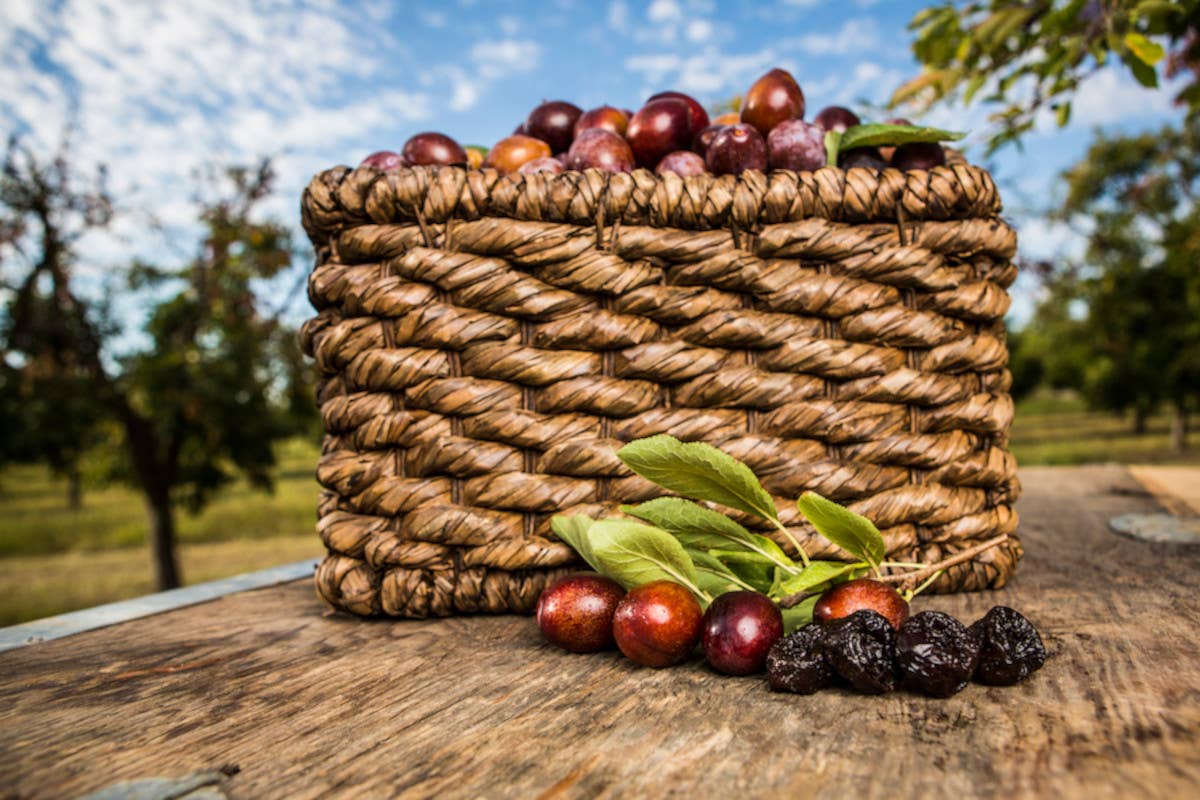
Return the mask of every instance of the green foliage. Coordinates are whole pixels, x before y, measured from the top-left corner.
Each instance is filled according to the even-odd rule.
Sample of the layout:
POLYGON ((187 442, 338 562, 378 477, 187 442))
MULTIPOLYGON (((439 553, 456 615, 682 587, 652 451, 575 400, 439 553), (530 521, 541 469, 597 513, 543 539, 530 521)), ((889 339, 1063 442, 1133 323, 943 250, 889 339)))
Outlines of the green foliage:
POLYGON ((978 0, 962 4, 943 3, 919 12, 909 24, 915 35, 912 52, 924 67, 922 73, 900 87, 891 99, 893 105, 911 102, 924 107, 954 97, 968 104, 978 99, 998 108, 993 117, 999 129, 989 142, 989 151, 1017 140, 1032 128, 1038 111, 1048 107, 1061 127, 1069 122, 1072 96, 1082 81, 1112 60, 1119 60, 1138 82, 1150 89, 1158 87, 1160 67, 1167 78, 1190 74, 1176 98, 1193 119, 1200 111, 1200 0, 1037 0, 978 0))

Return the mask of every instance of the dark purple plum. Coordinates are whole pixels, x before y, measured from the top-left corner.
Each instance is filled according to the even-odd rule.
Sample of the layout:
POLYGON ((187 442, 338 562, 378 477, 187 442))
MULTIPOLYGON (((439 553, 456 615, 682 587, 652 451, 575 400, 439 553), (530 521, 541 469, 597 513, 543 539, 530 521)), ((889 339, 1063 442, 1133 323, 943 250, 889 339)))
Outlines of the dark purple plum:
POLYGON ((564 163, 560 160, 551 156, 547 156, 534 159, 526 162, 519 167, 517 172, 521 174, 550 173, 556 174, 565 171, 564 163))
POLYGON ((633 152, 626 140, 611 131, 601 128, 591 128, 581 132, 572 144, 567 154, 566 165, 568 169, 580 170, 594 168, 610 172, 630 172, 634 166, 633 152))
POLYGON ((729 126, 716 134, 706 153, 706 163, 710 172, 719 175, 729 174, 738 175, 747 170, 766 170, 768 163, 767 145, 763 138, 753 126, 744 123, 729 126))
POLYGON ((699 155, 690 151, 675 151, 664 157, 655 168, 656 174, 661 175, 669 172, 684 176, 693 176, 707 173, 707 167, 704 159, 699 155))
POLYGON ((870 147, 861 147, 844 151, 839 154, 838 164, 842 169, 861 168, 875 170, 881 170, 887 167, 887 163, 882 158, 876 148, 870 147))
POLYGON ((668 153, 687 148, 691 142, 690 111, 686 102, 678 98, 664 98, 650 101, 635 113, 629 124, 626 135, 638 165, 652 169, 668 153))
POLYGON ((699 102, 689 95, 675 91, 664 91, 651 96, 647 102, 663 98, 674 98, 682 100, 689 106, 689 139, 693 138, 710 124, 708 113, 699 102))
POLYGON ((582 114, 582 109, 566 101, 547 101, 536 107, 529 115, 524 125, 526 133, 547 143, 555 153, 567 150, 573 140, 576 123, 582 114))
POLYGON ((608 130, 620 136, 624 136, 628 127, 629 117, 622 110, 606 105, 584 112, 575 123, 574 134, 577 138, 585 130, 596 128, 608 130))
POLYGON ((764 137, 768 136, 771 130, 783 121, 802 118, 805 110, 805 99, 799 84, 789 72, 776 68, 759 78, 745 94, 740 116, 741 122, 751 125, 764 137))
POLYGON ((819 112, 814 120, 815 124, 827 131, 836 131, 843 132, 847 129, 861 124, 860 118, 853 112, 843 107, 831 106, 823 109, 819 112))
POLYGON ((727 125, 713 124, 704 128, 693 138, 692 145, 692 150, 703 158, 706 154, 707 150, 716 134, 727 125))
POLYGON ((786 169, 800 171, 814 171, 826 165, 825 131, 816 125, 797 119, 782 121, 771 131, 767 139, 769 164, 772 169, 786 169))
POLYGON ((530 161, 552 155, 549 145, 540 139, 519 134, 515 134, 504 139, 495 144, 488 153, 482 166, 494 168, 505 174, 516 172, 522 165, 530 161))
POLYGON ((944 150, 940 144, 931 142, 918 142, 901 145, 896 148, 891 160, 891 165, 897 169, 906 170, 928 170, 945 164, 945 155, 944 150))
POLYGON ((359 167, 373 167, 382 171, 389 171, 399 169, 407 166, 407 163, 401 155, 392 151, 378 151, 369 155, 360 162, 359 167))
POLYGON ((449 137, 437 132, 423 132, 413 136, 403 145, 402 156, 409 165, 467 165, 468 157, 464 149, 455 141, 449 137))
POLYGON ((783 621, 779 608, 765 595, 751 591, 735 591, 722 594, 716 597, 705 613, 702 624, 702 644, 705 656, 713 668, 722 673, 733 675, 747 675, 763 672, 770 649, 783 634, 783 621))

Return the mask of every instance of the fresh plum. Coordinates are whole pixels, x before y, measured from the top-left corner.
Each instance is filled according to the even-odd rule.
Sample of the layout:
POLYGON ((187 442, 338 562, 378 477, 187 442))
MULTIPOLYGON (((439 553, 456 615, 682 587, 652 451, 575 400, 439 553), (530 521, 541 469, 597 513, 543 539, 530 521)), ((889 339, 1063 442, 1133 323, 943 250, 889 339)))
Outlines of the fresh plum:
POLYGON ((782 121, 772 129, 767 140, 770 167, 774 169, 786 169, 798 171, 814 171, 826 165, 825 131, 816 125, 797 119, 782 121))
POLYGON ((906 170, 928 170, 945 164, 945 153, 941 145, 933 142, 915 142, 897 146, 891 160, 891 165, 897 169, 906 170))
POLYGON ((842 169, 861 168, 879 170, 886 168, 887 164, 882 158, 875 147, 858 147, 839 153, 838 164, 842 169))
POLYGON ((468 161, 467 154, 459 144, 449 137, 437 132, 423 132, 413 136, 403 145, 402 156, 409 165, 465 165, 468 161))
POLYGON ((495 144, 489 152, 482 166, 494 168, 505 174, 517 171, 523 164, 533 160, 552 156, 550 146, 545 142, 534 137, 517 134, 508 137, 495 144))
POLYGON ((679 663, 691 654, 700 638, 702 618, 700 606, 688 589, 672 581, 660 580, 641 585, 630 590, 618 604, 613 619, 612 631, 617 645, 623 654, 640 665, 659 668, 679 663))
POLYGON ((706 156, 707 150, 716 134, 726 126, 718 124, 713 124, 704 128, 693 138, 692 145, 692 150, 702 157, 706 156))
POLYGON ((585 653, 611 649, 615 643, 613 635, 613 617, 619 602, 625 593, 621 586, 609 578, 593 573, 581 573, 560 577, 542 592, 536 607, 536 621, 544 637, 552 643, 572 652, 585 653))
POLYGON ((650 101, 635 113, 628 126, 626 136, 638 164, 651 169, 668 153, 686 148, 691 142, 690 111, 686 102, 678 98, 666 97, 650 101))
POLYGON ((662 98, 674 98, 682 100, 689 106, 689 140, 693 138, 702 130, 710 124, 708 113, 699 102, 689 95, 675 91, 664 91, 651 96, 647 102, 662 98))
POLYGON ((768 163, 767 145, 763 138, 753 126, 743 123, 727 126, 716 134, 706 153, 706 163, 710 172, 718 175, 729 174, 738 175, 747 170, 766 170, 768 163))
POLYGON ((392 151, 378 151, 369 155, 360 162, 359 167, 373 167, 382 171, 390 171, 406 167, 407 163, 401 155, 392 151))
POLYGON ((521 174, 550 173, 554 174, 561 173, 566 169, 562 160, 552 157, 540 157, 524 163, 516 170, 521 174))
POLYGON ((589 168, 595 168, 610 172, 630 172, 634 165, 633 153, 628 143, 621 136, 602 128, 591 128, 581 132, 573 143, 567 154, 566 165, 568 169, 582 170, 589 168))
POLYGON ((567 150, 574 136, 576 123, 583 112, 579 107, 564 101, 548 101, 537 106, 529 115, 525 123, 525 133, 547 143, 555 153, 567 150))
POLYGON ((824 593, 814 607, 813 616, 816 621, 826 622, 847 617, 861 610, 871 610, 881 614, 896 630, 907 619, 909 612, 909 605, 892 586, 875 580, 860 578, 835 586, 824 593))
POLYGON ((628 127, 629 117, 622 110, 606 105, 584 112, 575 123, 574 134, 576 138, 585 130, 596 128, 608 130, 620 136, 624 136, 628 127))
POLYGON ((771 130, 782 121, 802 118, 805 110, 805 101, 803 92, 793 76, 785 70, 777 68, 771 70, 756 81, 747 92, 744 98, 740 116, 741 122, 751 125, 764 137, 768 136, 771 130))
POLYGON ((765 595, 751 591, 735 591, 722 594, 715 598, 703 617, 702 645, 707 660, 717 671, 732 675, 748 675, 763 671, 768 654, 775 643, 783 634, 782 614, 777 606, 765 595))
POLYGON ((815 124, 827 131, 836 131, 843 132, 847 129, 861 124, 860 118, 853 112, 843 107, 835 106, 823 108, 814 119, 815 124))
POLYGON ((707 171, 705 160, 699 155, 690 151, 675 151, 665 156, 658 164, 655 169, 656 174, 661 175, 669 172, 684 176, 704 175, 707 171))

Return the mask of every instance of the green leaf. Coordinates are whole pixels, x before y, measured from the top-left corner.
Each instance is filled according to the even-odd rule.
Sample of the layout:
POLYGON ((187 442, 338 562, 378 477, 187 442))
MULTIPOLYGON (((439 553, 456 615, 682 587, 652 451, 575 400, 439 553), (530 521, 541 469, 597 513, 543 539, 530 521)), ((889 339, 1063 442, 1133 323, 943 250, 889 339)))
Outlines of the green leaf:
POLYGON ((1158 84, 1157 74, 1154 68, 1148 65, 1141 60, 1130 53, 1124 53, 1121 58, 1135 78, 1143 87, 1150 88, 1156 88, 1158 84))
POLYGON ((856 572, 865 568, 863 564, 825 561, 812 561, 799 574, 780 582, 778 586, 774 591, 781 597, 807 592, 814 591, 840 578, 848 578, 856 572))
POLYGON ((1165 56, 1164 48, 1159 44, 1148 39, 1140 33, 1135 31, 1129 31, 1124 38, 1124 43, 1133 54, 1142 62, 1148 66, 1153 67, 1165 56))
POLYGON ((785 636, 813 621, 813 611, 820 596, 813 596, 806 599, 792 608, 780 608, 783 618, 785 636))
POLYGON ((661 529, 626 520, 607 519, 592 523, 587 533, 592 555, 600 572, 615 580, 627 589, 656 580, 671 580, 695 590, 697 577, 694 564, 678 540, 661 529))
POLYGON ((569 545, 596 571, 602 571, 592 553, 588 532, 596 521, 585 515, 564 516, 559 515, 551 518, 551 528, 560 539, 569 545))
POLYGON ((848 128, 841 136, 840 145, 841 150, 871 146, 897 146, 908 143, 954 141, 962 139, 966 134, 929 127, 873 123, 869 123, 848 128))
POLYGON ((837 167, 843 133, 835 130, 826 131, 824 143, 826 154, 826 166, 833 167, 837 167))
POLYGON ((813 492, 805 492, 797 502, 799 509, 822 536, 874 567, 878 566, 885 556, 885 546, 882 536, 874 524, 866 518, 849 510, 844 507, 813 492))
POLYGON ((692 560, 696 570, 697 578, 697 585, 714 597, 729 591, 755 588, 740 580, 730 569, 715 557, 705 551, 687 548, 686 552, 692 560))
POLYGON ((710 554, 718 559, 738 577, 751 585, 755 590, 767 593, 771 587, 776 569, 772 561, 756 553, 744 551, 734 551, 712 550, 710 554))
POLYGON ((668 435, 657 435, 631 442, 617 451, 617 456, 637 474, 668 490, 685 496, 717 503, 778 522, 778 513, 774 501, 748 467, 715 447, 700 442, 684 443, 668 435))
POLYGON ((750 531, 725 515, 679 497, 662 497, 633 506, 623 505, 620 510, 665 530, 677 537, 685 546, 705 549, 722 548, 727 549, 739 547, 765 556, 789 572, 796 572, 795 564, 774 541, 750 531))

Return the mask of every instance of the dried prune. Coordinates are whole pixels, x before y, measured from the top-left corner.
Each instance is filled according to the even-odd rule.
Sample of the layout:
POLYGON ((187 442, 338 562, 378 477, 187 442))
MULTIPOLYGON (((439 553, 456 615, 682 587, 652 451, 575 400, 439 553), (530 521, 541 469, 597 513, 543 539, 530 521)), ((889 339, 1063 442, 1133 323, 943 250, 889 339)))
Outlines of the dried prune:
POLYGON ((824 629, 820 623, 811 623, 776 641, 768 653, 766 665, 769 685, 773 691, 786 691, 801 694, 811 694, 832 684, 834 677, 832 668, 825 659, 823 648, 824 629))
POLYGON ((964 688, 974 672, 979 657, 979 643, 958 620, 947 614, 935 611, 925 611, 912 616, 901 625, 896 638, 896 656, 902 686, 936 697, 949 697, 964 688))
POLYGON ((876 694, 892 691, 895 687, 895 631, 885 617, 872 610, 860 610, 849 616, 827 623, 824 638, 825 656, 835 672, 861 693, 876 694))
POLYGON ((969 632, 979 645, 980 651, 975 677, 979 682, 991 685, 1010 685, 1020 682, 1042 666, 1046 658, 1046 650, 1036 628, 1022 615, 1009 607, 996 606, 969 628, 969 632))

